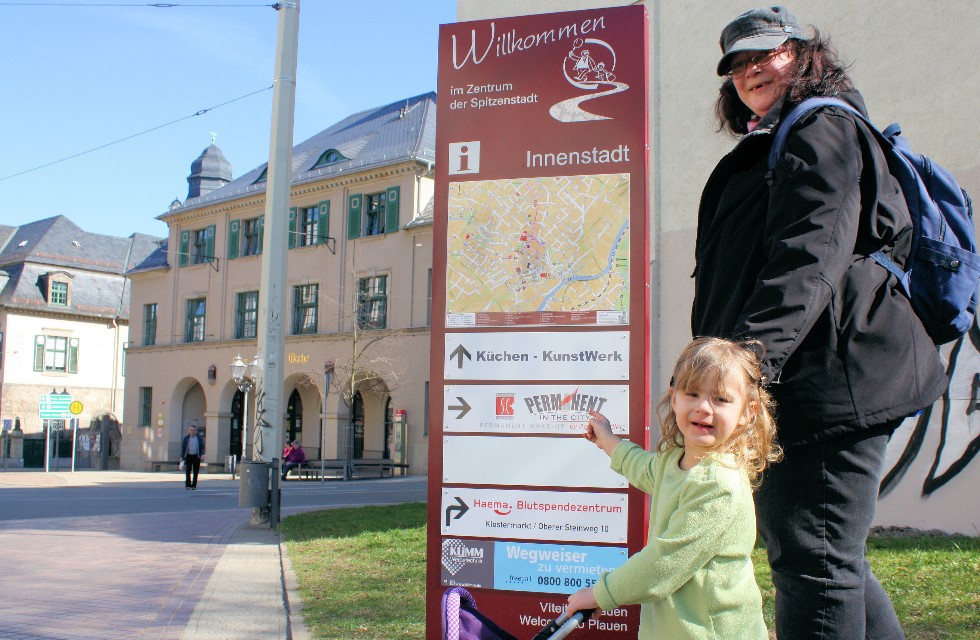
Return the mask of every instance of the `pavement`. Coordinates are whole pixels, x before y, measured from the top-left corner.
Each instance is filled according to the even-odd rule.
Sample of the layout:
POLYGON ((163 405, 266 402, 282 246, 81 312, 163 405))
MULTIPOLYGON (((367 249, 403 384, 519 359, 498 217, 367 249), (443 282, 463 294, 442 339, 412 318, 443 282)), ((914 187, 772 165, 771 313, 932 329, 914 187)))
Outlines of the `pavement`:
MULTIPOLYGON (((98 596, 57 591, 60 575, 45 575, 45 563, 37 558, 7 564, 5 570, 20 578, 16 592, 3 594, 6 612, 30 609, 39 598, 85 602, 92 630, 85 632, 86 619, 73 612, 70 637, 53 621, 44 620, 51 614, 35 609, 34 617, 19 622, 31 626, 31 636, 0 629, 0 638, 107 638, 96 630, 105 627, 105 616, 113 615, 112 638, 156 638, 162 640, 308 640, 311 636, 304 619, 297 578, 280 534, 271 528, 242 523, 242 508, 176 518, 172 512, 9 521, 0 530, 0 546, 29 537, 33 550, 41 557, 63 554, 67 545, 80 557, 78 570, 85 576, 99 575, 98 596), (113 554, 140 565, 128 580, 111 568, 113 554), (99 611, 98 597, 112 598, 116 608, 99 611), (155 559, 143 560, 148 539, 152 540, 155 559), (105 559, 93 564, 93 557, 105 559), (160 594, 152 591, 159 584, 160 594), (31 592, 36 583, 39 592, 31 592)), ((170 475, 175 483, 183 479, 166 473, 113 472, 45 472, 0 470, 0 487, 72 487, 141 482, 159 483, 170 475)), ((202 475, 195 497, 205 497, 211 485, 227 492, 233 486, 227 475, 222 475, 223 483, 213 483, 209 475, 202 475)), ((284 509, 283 516, 310 508, 284 509)), ((70 573, 74 568, 61 565, 57 570, 70 573)))

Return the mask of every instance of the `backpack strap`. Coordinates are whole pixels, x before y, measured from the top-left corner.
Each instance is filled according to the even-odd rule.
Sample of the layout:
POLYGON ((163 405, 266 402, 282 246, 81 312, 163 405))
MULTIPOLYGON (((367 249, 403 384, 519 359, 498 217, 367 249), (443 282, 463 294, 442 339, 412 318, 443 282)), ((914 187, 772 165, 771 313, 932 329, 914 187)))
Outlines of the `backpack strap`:
POLYGON ((863 120, 875 131, 877 130, 859 111, 839 98, 827 97, 808 98, 795 107, 791 111, 777 126, 767 160, 768 169, 765 178, 767 183, 770 187, 773 182, 773 170, 785 148, 786 142, 793 126, 808 114, 822 107, 829 106, 836 106, 854 114, 863 120))
MULTIPOLYGON (((870 120, 854 107, 838 98, 830 97, 808 98, 795 107, 791 111, 778 125, 767 158, 767 171, 765 175, 767 185, 772 186, 774 169, 784 151, 787 139, 793 126, 805 116, 822 107, 835 106, 853 114, 866 124, 884 150, 892 146, 891 139, 902 132, 897 122, 886 128, 884 132, 878 130, 870 120)), ((907 295, 910 295, 909 274, 880 249, 868 255, 898 279, 907 295)))

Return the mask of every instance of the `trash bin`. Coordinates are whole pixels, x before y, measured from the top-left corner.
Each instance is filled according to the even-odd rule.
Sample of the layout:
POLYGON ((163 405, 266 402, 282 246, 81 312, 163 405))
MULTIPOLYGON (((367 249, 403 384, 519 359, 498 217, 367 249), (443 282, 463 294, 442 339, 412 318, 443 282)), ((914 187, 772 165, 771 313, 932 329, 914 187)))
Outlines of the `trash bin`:
POLYGON ((263 508, 269 504, 269 483, 270 463, 258 461, 241 462, 240 468, 240 480, 239 507, 263 508))

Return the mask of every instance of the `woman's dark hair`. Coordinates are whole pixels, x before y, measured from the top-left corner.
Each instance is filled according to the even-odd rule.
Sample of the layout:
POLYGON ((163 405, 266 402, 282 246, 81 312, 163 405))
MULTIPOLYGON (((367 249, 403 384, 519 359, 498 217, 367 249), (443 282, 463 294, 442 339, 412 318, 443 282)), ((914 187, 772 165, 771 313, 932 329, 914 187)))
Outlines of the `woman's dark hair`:
MULTIPOLYGON (((847 66, 840 62, 837 52, 832 46, 829 38, 823 37, 815 28, 813 37, 805 41, 793 39, 787 40, 786 45, 795 57, 795 66, 787 86, 786 101, 797 104, 808 98, 816 96, 833 96, 852 89, 853 85, 846 71, 847 66)), ((715 105, 715 114, 719 123, 719 131, 726 129, 734 135, 741 135, 748 132, 748 122, 754 118, 753 112, 742 102, 737 93, 731 78, 727 77, 720 88, 720 93, 715 105)))

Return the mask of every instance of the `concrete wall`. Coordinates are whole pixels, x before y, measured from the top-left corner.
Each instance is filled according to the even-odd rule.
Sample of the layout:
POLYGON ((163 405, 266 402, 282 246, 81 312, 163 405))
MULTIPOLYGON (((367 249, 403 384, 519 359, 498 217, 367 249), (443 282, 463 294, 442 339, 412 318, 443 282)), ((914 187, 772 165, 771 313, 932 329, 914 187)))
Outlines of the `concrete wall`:
MULTIPOLYGON (((668 383, 670 366, 690 336, 689 317, 693 292, 692 271, 697 207, 701 190, 715 163, 734 145, 734 139, 719 132, 711 112, 721 80, 713 72, 720 55, 718 40, 722 28, 734 17, 760 3, 730 0, 641 1, 648 9, 650 29, 651 296, 652 396, 655 400, 668 383)), ((980 29, 980 4, 972 0, 869 0, 861 2, 815 0, 788 7, 805 26, 814 25, 831 37, 866 100, 872 119, 883 127, 898 120, 916 148, 951 169, 967 190, 980 195, 980 162, 975 115, 980 112, 980 71, 973 44, 980 29)), ((959 353, 946 418, 938 404, 930 422, 916 431, 916 421, 909 419, 896 436, 889 452, 889 468, 904 469, 880 503, 879 524, 912 525, 974 534, 980 533, 980 507, 972 490, 980 479, 980 461, 969 458, 978 436, 966 411, 973 374, 980 371, 976 347, 968 342, 959 353), (947 481, 939 487, 929 479, 931 465, 950 471, 947 481)), ((634 4, 629 2, 574 0, 458 0, 457 21, 634 4)), ((946 346, 943 354, 953 356, 954 346, 946 346)))

